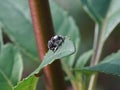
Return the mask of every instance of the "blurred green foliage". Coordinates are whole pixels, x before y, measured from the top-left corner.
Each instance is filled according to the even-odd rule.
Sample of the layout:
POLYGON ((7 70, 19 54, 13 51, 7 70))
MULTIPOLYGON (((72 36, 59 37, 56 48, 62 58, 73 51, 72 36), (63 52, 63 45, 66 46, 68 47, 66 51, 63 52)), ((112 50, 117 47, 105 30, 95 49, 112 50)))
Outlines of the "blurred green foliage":
MULTIPOLYGON (((105 44, 103 50, 101 59, 105 57, 109 54, 114 51, 117 51, 120 47, 120 40, 119 42, 120 34, 119 36, 120 30, 120 24, 119 26, 120 18, 120 1, 118 0, 108 0, 110 1, 101 0, 99 1, 95 0, 50 0, 51 12, 53 20, 53 22, 56 34, 60 34, 61 35, 70 37, 70 39, 74 42, 76 49, 76 53, 68 57, 62 59, 63 68, 72 85, 77 85, 74 87, 82 88, 79 85, 87 79, 81 72, 77 73, 72 71, 73 68, 76 67, 80 69, 89 64, 88 60, 89 61, 92 54, 92 52, 87 52, 92 49, 94 38, 94 28, 97 23, 99 27, 104 27, 102 39, 101 43, 105 44), (80 78, 84 77, 84 79, 83 80, 80 78)), ((31 72, 38 66, 38 57, 33 30, 30 13, 28 5, 28 2, 24 0, 16 0, 18 1, 13 0, 9 1, 10 0, 0 0, 0 52, 0 77, 0 82, 5 82, 0 84, 4 87, 0 87, 1 89, 8 90, 13 90, 13 86, 17 84, 18 80, 19 82, 23 71, 23 62, 24 64, 24 76, 28 75, 31 72), (3 32, 6 33, 11 41, 9 43, 13 42, 11 43, 13 44, 8 44, 8 41, 4 46, 4 38, 3 32), (5 68, 6 66, 10 68, 5 68), (20 56, 23 55, 23 57, 20 56)), ((99 65, 92 68, 88 68, 88 70, 98 71, 100 72, 104 72, 108 74, 115 74, 120 75, 119 70, 119 64, 117 60, 119 60, 119 52, 113 55, 107 57, 109 58, 102 59, 105 60, 99 64, 99 65), (112 61, 115 59, 117 61, 112 61)), ((35 87, 37 83, 37 79, 36 78, 31 76, 21 82, 18 85, 14 90, 18 90, 22 87, 24 90, 24 86, 26 90, 30 90, 30 89, 25 87, 26 85, 27 84, 32 85, 33 89, 35 90, 35 87)), ((107 86, 100 84, 107 81, 103 80, 104 78, 99 77, 99 82, 97 86, 102 90, 109 90, 107 86)), ((113 83, 108 87, 112 87, 116 90, 117 90, 117 85, 119 84, 112 84, 115 83, 120 83, 120 80, 114 79, 116 80, 108 81, 113 83)), ((47 61, 47 64, 51 63, 47 61)), ((101 29, 98 31, 101 32, 101 29)))

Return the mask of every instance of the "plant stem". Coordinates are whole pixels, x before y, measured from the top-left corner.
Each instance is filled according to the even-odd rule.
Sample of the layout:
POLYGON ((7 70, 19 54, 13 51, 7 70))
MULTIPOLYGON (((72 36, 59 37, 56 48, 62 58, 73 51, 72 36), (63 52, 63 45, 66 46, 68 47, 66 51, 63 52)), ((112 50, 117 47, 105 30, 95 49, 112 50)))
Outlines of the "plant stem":
POLYGON ((2 48, 4 43, 3 42, 3 36, 2 31, 3 27, 1 23, 0 24, 0 52, 2 48))
POLYGON ((94 53, 91 60, 90 66, 93 66, 97 64, 99 60, 101 51, 101 42, 100 44, 101 40, 101 38, 100 34, 101 36, 100 31, 101 29, 99 25, 97 23, 95 26, 94 40, 93 48, 94 52, 94 53))
MULTIPOLYGON (((102 24, 97 25, 99 24, 96 24, 95 29, 94 39, 93 50, 94 48, 94 53, 91 60, 90 66, 92 66, 97 65, 100 59, 101 54, 104 42, 102 40, 104 29, 104 24, 100 25, 102 24)), ((98 74, 96 74, 98 73, 94 74, 91 76, 88 88, 88 90, 94 90, 95 87, 98 74)))
MULTIPOLYGON (((34 30, 37 44, 39 56, 40 56, 40 60, 43 60, 45 53, 46 55, 47 47, 47 43, 50 38, 54 35, 54 32, 52 22, 50 11, 49 3, 48 0, 29 0, 29 4, 31 12, 33 25, 34 26, 34 30)), ((49 90, 66 90, 66 87, 63 74, 60 62, 59 60, 58 60, 53 63, 54 64, 48 65, 48 66, 44 68, 45 81, 46 89, 49 90)))
POLYGON ((71 72, 69 67, 66 67, 68 66, 64 63, 66 62, 62 62, 62 64, 67 75, 70 79, 70 81, 72 85, 73 90, 78 90, 77 85, 75 81, 73 73, 71 72))
POLYGON ((85 90, 85 84, 83 80, 83 77, 81 76, 83 76, 81 72, 79 73, 74 74, 77 76, 75 76, 76 78, 76 83, 77 89, 75 90, 85 90))

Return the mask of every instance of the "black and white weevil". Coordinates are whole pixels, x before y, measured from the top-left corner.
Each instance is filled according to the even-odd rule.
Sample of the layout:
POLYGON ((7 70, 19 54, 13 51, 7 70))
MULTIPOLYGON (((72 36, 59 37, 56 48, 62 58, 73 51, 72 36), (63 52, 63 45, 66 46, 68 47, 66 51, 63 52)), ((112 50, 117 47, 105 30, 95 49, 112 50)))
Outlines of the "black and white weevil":
POLYGON ((54 52, 56 52, 59 47, 64 43, 65 37, 64 37, 60 35, 55 35, 55 36, 51 38, 48 42, 48 48, 54 52))

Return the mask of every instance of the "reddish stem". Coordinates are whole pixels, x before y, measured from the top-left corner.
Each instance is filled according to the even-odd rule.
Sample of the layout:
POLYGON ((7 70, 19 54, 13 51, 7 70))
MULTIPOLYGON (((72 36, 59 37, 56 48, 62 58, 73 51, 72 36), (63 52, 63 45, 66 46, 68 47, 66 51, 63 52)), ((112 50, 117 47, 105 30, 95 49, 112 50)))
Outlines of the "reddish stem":
MULTIPOLYGON (((43 60, 45 53, 46 55, 47 47, 47 43, 48 41, 54 34, 52 22, 50 11, 49 3, 48 0, 29 0, 29 4, 31 12, 32 20, 34 28, 35 35, 38 49, 39 57, 40 55, 40 60, 43 60)), ((48 65, 48 66, 44 68, 45 81, 46 85, 46 89, 49 90, 66 90, 66 87, 63 74, 60 62, 59 60, 58 60, 53 63, 54 64, 48 65)))

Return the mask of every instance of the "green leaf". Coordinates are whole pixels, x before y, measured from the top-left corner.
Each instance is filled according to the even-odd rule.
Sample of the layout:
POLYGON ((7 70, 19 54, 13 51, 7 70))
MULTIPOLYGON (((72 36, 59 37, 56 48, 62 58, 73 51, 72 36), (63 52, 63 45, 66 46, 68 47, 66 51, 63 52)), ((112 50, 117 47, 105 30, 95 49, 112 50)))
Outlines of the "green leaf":
POLYGON ((42 62, 35 72, 34 71, 35 74, 39 72, 41 69, 49 64, 50 64, 56 60, 57 60, 66 56, 73 54, 75 52, 75 48, 74 47, 73 42, 66 37, 65 36, 65 40, 63 44, 62 43, 62 47, 61 45, 55 53, 53 51, 49 50, 45 56, 42 62))
POLYGON ((102 32, 103 34, 102 38, 102 42, 105 42, 108 37, 114 29, 118 24, 120 21, 120 4, 119 6, 120 1, 118 0, 107 0, 109 1, 105 0, 80 0, 82 5, 83 5, 83 7, 88 13, 99 25, 99 27, 102 29, 98 32, 102 32))
POLYGON ((109 6, 112 0, 107 1, 105 0, 80 0, 82 5, 83 5, 83 7, 88 14, 97 22, 100 22, 106 17, 109 6))
POLYGON ((78 53, 80 44, 80 35, 79 30, 74 20, 71 16, 69 16, 67 12, 58 5, 52 0, 50 0, 51 11, 53 20, 53 22, 56 34, 62 35, 65 36, 69 36, 70 38, 74 43, 75 44, 76 52, 72 55, 68 57, 64 58, 64 61, 63 59, 64 63, 65 63, 69 66, 72 67, 75 61, 77 53, 78 53))
POLYGON ((30 76, 27 78, 18 83, 18 85, 14 87, 14 90, 36 90, 36 86, 39 78, 38 78, 33 75, 34 76, 30 76))
POLYGON ((34 59, 34 60, 38 59, 38 55, 37 53, 35 40, 33 30, 32 24, 30 16, 30 14, 28 6, 28 1, 26 0, 0 0, 1 4, 0 2, 0 21, 4 26, 4 32, 8 33, 7 34, 13 42, 21 48, 25 53, 31 57, 35 58, 34 59))
POLYGON ((12 87, 12 86, 9 80, 6 76, 5 74, 4 76, 4 74, 1 70, 0 68, 0 90, 13 90, 12 87))
POLYGON ((23 68, 22 60, 21 55, 18 50, 19 49, 15 48, 12 44, 8 44, 4 45, 1 51, 0 58, 0 69, 9 80, 12 84, 12 85, 16 85, 19 80, 21 79, 23 68))
MULTIPOLYGON (((49 0, 50 2, 52 16, 53 22, 54 27, 55 31, 56 34, 65 36, 69 36, 72 41, 74 42, 76 50, 76 52, 72 55, 62 58, 62 65, 65 72, 69 78, 73 78, 74 75, 72 73, 70 69, 71 69, 74 64, 77 57, 78 51, 80 50, 79 45, 80 47, 80 35, 79 30, 74 20, 67 12, 68 11, 66 11, 54 2, 54 0, 49 0)), ((74 81, 71 79, 70 80, 72 83, 72 85, 74 81)))
POLYGON ((97 65, 92 67, 88 67, 83 69, 84 70, 95 72, 100 72, 108 74, 116 75, 120 76, 120 51, 118 51, 118 52, 110 55, 105 58, 101 63, 97 65))
POLYGON ((76 63, 75 68, 80 68, 84 67, 92 55, 93 54, 93 50, 90 50, 84 53, 78 58, 76 63))

